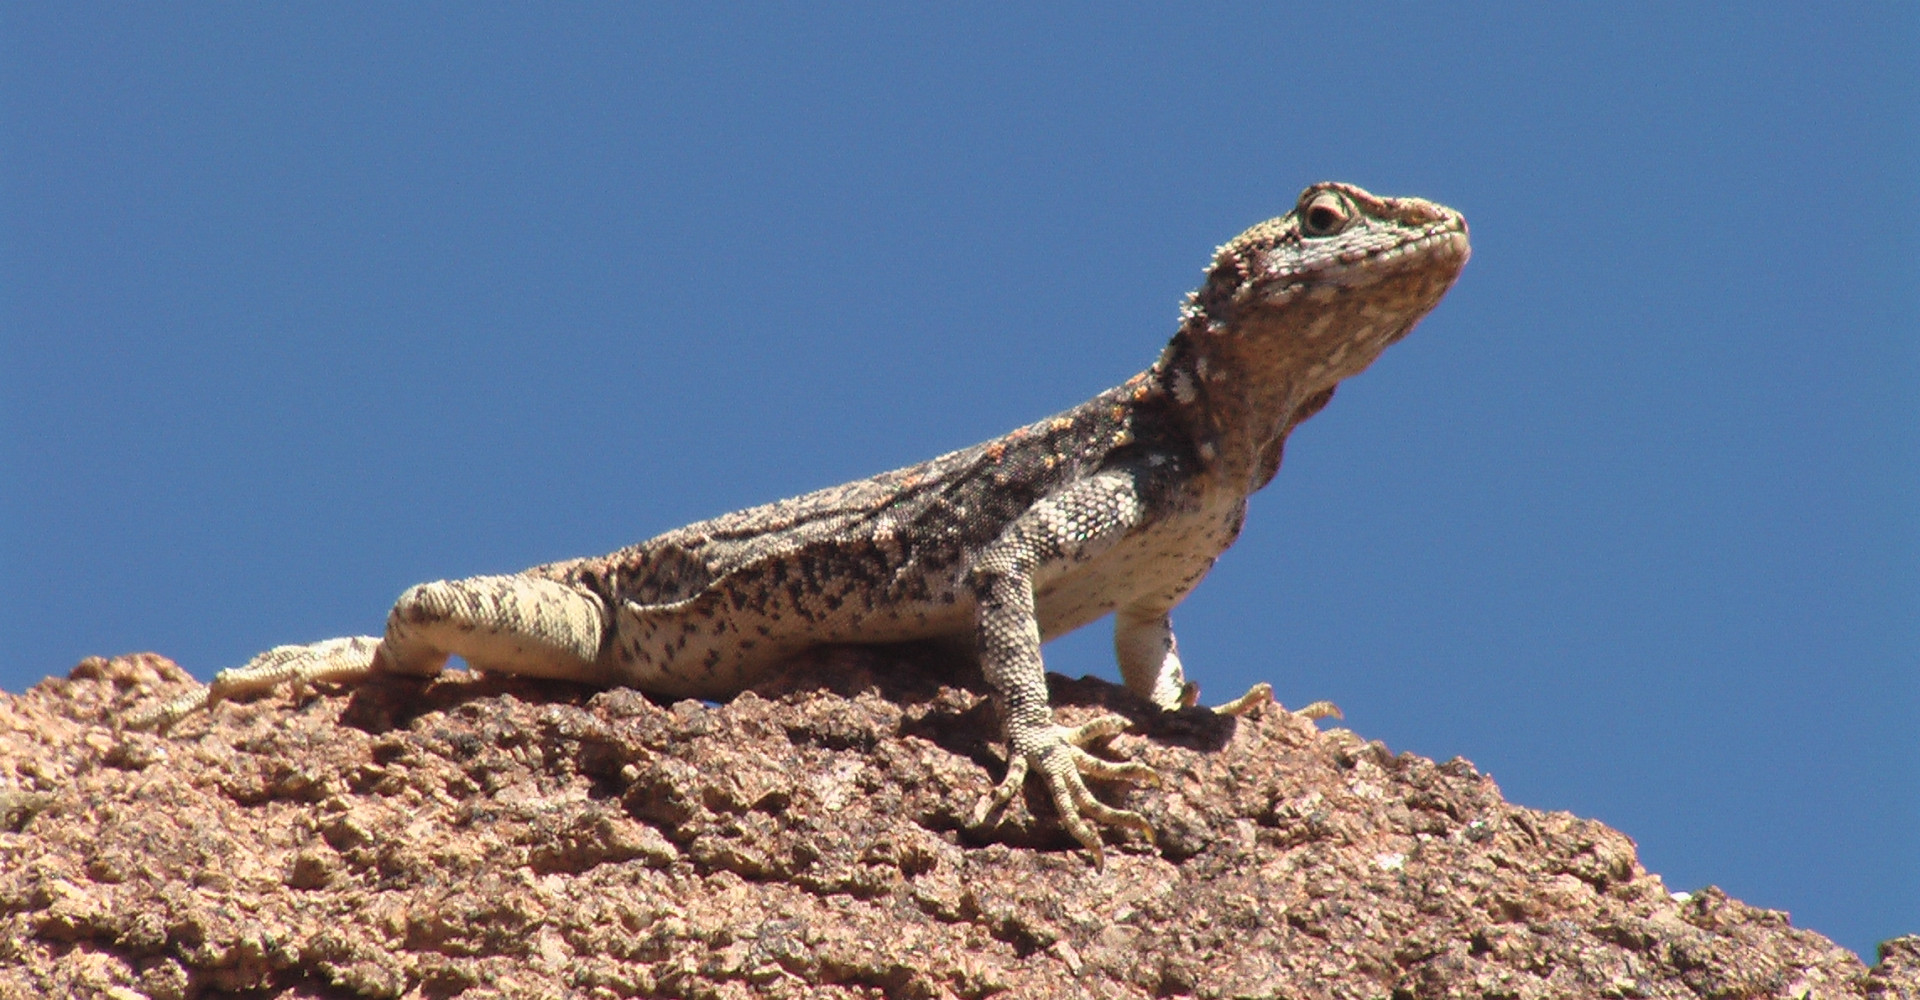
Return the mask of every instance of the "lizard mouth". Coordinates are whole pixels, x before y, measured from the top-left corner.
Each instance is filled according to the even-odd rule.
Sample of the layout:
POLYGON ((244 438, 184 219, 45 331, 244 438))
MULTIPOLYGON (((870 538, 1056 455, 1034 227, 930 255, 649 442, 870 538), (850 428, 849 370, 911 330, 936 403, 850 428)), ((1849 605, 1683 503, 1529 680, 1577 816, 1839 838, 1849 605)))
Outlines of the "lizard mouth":
POLYGON ((1327 253, 1306 255, 1270 253, 1268 263, 1269 299, 1289 296, 1307 286, 1357 287, 1411 272, 1428 271, 1446 275, 1448 280, 1457 275, 1470 256, 1470 244, 1464 219, 1456 214, 1431 223, 1413 235, 1383 227, 1373 227, 1372 232, 1349 230, 1338 238, 1340 249, 1329 247, 1327 253))

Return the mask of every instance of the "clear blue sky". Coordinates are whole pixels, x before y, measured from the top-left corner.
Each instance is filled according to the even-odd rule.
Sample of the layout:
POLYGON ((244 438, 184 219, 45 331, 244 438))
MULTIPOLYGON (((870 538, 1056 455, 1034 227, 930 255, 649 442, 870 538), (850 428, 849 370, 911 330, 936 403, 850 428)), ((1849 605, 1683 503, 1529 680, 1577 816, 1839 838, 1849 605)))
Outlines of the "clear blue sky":
MULTIPOLYGON (((1476 257, 1437 314, 1300 431, 1240 542, 1175 618, 1190 669, 1216 700, 1271 678, 1288 704, 1333 698, 1365 737, 1489 770, 1514 802, 1597 818, 1625 830, 1674 889, 1714 884, 1858 949, 1920 926, 1920 179, 1915 6, 1646 7, 1196 6, 1135 18, 1096 6, 976 17, 870 8, 658 13, 623 7, 437 4, 93 5, 64 2, 0 8, 5 135, 0 136, 0 688, 16 692, 88 655, 157 649, 205 677, 272 644, 375 631, 405 585, 608 550, 698 518, 884 470, 983 439, 1080 401, 1151 362, 1213 247, 1324 178, 1444 201, 1469 216, 1476 257)), ((1048 647, 1053 670, 1115 676, 1099 625, 1048 647)))

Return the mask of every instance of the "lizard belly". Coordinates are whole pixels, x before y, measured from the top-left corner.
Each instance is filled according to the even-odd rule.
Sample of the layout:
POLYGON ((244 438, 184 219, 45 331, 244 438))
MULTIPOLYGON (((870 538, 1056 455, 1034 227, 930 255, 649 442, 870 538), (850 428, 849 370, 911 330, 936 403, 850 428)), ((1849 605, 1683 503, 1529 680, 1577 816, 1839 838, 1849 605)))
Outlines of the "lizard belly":
MULTIPOLYGON (((963 583, 965 562, 958 560, 944 572, 892 573, 897 567, 866 566, 862 572, 804 573, 774 561, 727 575, 692 598, 667 605, 617 601, 609 672, 621 683, 656 695, 727 698, 769 678, 785 660, 809 648, 830 643, 885 643, 971 635, 976 626, 974 600, 963 583), (925 586, 906 594, 899 580, 921 580, 925 586)), ((1238 533, 1245 501, 1234 498, 1175 509, 1085 561, 1060 561, 1038 568, 1034 605, 1044 639, 1077 629, 1122 606, 1144 605, 1169 610, 1195 586, 1238 533)))
POLYGON ((837 594, 806 588, 760 588, 738 577, 695 598, 671 606, 622 602, 616 613, 616 638, 609 652, 621 683, 653 694, 721 699, 732 696, 776 674, 782 662, 811 647, 837 643, 888 643, 969 634, 974 626, 974 606, 957 585, 907 600, 860 593, 837 594))
POLYGON ((1043 574, 1036 590, 1036 607, 1044 638, 1052 638, 1083 626, 1120 607, 1142 604, 1169 610, 1193 589, 1237 536, 1244 511, 1244 501, 1196 508, 1163 518, 1117 542, 1113 548, 1086 562, 1065 564, 1052 574, 1043 574))

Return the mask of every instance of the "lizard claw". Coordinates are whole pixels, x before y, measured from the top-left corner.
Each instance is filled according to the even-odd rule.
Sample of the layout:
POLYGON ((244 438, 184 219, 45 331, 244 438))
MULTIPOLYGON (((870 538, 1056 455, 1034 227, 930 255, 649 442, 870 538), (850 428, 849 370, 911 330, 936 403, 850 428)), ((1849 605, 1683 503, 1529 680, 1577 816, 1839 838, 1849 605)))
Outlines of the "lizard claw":
MULTIPOLYGON (((1244 694, 1225 703, 1213 707, 1212 711, 1222 715, 1244 716, 1256 708, 1275 702, 1272 685, 1266 682, 1258 682, 1244 694)), ((1327 700, 1320 700, 1296 710, 1292 710, 1292 714, 1311 720, 1330 717, 1340 719, 1344 717, 1337 705, 1327 700)), ((1178 708, 1192 708, 1198 703, 1199 688, 1197 684, 1190 682, 1183 688, 1178 704, 1178 708)))
POLYGON ((1310 720, 1314 720, 1330 717, 1344 720, 1344 715, 1337 705, 1329 700, 1318 700, 1292 712, 1294 714, 1310 720))
POLYGON ((1006 777, 977 807, 972 825, 983 826, 989 817, 1020 792, 1030 771, 1039 771, 1066 830, 1093 854, 1096 867, 1104 866, 1103 842, 1089 819, 1100 824, 1134 830, 1152 844, 1155 839, 1151 823, 1137 812, 1111 807, 1098 800, 1087 787, 1082 775, 1109 780, 1124 780, 1159 786, 1161 779, 1152 768, 1142 763, 1109 761, 1087 752, 1083 747, 1123 731, 1131 723, 1122 716, 1105 716, 1073 728, 1054 726, 1040 738, 1038 746, 1011 752, 1006 777))
POLYGON ((1223 715, 1244 716, 1255 708, 1274 702, 1272 685, 1264 681, 1254 684, 1245 694, 1213 708, 1214 712, 1223 715))

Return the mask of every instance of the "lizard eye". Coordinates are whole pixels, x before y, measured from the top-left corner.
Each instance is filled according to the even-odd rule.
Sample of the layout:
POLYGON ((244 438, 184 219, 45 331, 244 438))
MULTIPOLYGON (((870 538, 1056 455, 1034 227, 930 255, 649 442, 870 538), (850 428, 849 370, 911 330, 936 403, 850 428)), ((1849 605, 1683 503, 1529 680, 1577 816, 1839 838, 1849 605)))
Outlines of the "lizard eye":
POLYGON ((1346 228, 1352 217, 1351 207, 1344 197, 1333 191, 1321 191, 1302 204, 1299 213, 1302 234, 1311 237, 1322 237, 1334 235, 1346 228))

